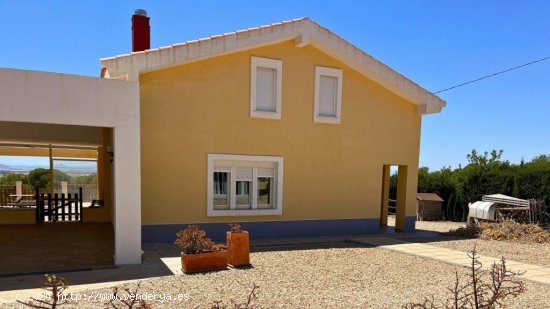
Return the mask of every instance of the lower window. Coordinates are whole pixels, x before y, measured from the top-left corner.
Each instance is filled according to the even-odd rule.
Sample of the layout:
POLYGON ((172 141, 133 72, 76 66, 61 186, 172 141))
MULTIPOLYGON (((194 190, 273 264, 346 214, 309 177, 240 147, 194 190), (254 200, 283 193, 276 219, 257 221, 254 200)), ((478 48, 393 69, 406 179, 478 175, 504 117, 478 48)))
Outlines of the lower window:
POLYGON ((283 161, 282 157, 208 154, 208 216, 268 215, 282 215, 282 197, 283 161))
POLYGON ((214 190, 213 203, 214 209, 229 209, 229 185, 230 173, 223 171, 214 172, 214 190))

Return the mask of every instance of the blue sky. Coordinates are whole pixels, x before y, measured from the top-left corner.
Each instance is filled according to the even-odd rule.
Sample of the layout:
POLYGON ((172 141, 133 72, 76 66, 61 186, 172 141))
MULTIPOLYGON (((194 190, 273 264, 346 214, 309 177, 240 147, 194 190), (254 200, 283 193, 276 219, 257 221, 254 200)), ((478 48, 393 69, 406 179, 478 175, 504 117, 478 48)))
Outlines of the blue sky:
MULTIPOLYGON (((131 46, 130 17, 135 8, 145 8, 151 17, 152 48, 249 27, 305 16, 313 19, 431 91, 436 91, 452 85, 550 55, 550 1, 281 1, 46 1, 0 0, 0 66, 98 76, 100 68, 98 59, 128 52, 131 46)), ((517 163, 523 157, 527 160, 538 154, 550 154, 550 60, 500 76, 440 94, 449 103, 441 114, 429 115, 423 118, 420 165, 436 169, 448 165, 455 166, 466 161, 466 154, 475 148, 479 150, 504 149, 504 158, 517 163)))

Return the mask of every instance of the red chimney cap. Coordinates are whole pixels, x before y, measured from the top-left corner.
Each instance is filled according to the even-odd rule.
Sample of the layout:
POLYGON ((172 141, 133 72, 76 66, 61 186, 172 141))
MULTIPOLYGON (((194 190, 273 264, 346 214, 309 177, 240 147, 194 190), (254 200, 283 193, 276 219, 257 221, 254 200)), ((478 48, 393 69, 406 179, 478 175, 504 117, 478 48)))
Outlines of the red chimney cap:
POLYGON ((142 9, 137 9, 134 11, 134 15, 145 16, 146 18, 147 14, 146 10, 142 9))

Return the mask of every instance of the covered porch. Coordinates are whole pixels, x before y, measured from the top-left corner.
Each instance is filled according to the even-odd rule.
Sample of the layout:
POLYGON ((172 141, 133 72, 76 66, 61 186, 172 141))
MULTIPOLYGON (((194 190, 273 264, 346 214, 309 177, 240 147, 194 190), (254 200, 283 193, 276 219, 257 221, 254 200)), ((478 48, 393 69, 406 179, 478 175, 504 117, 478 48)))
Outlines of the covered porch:
POLYGON ((49 180, 46 188, 40 188, 40 198, 38 202, 34 194, 16 187, 9 204, 0 208, 0 265, 9 269, 0 269, 0 273, 11 272, 18 273, 55 271, 65 269, 78 269, 110 265, 137 264, 141 263, 141 239, 139 111, 139 89, 137 83, 71 75, 8 69, 0 69, 0 97, 8 103, 0 105, 0 156, 28 156, 41 157, 49 161, 44 178, 49 180), (96 187, 89 190, 80 190, 81 186, 61 181, 56 177, 55 172, 75 161, 96 163, 97 177, 96 187), (61 213, 73 202, 80 205, 81 211, 78 215, 65 213, 64 219, 48 220, 61 213), (46 203, 45 212, 38 216, 37 211, 40 203, 46 203))
POLYGON ((70 126, 0 122, 0 132, 7 130, 11 131, 11 142, 0 142, 0 165, 6 168, 10 162, 24 160, 23 162, 31 162, 32 166, 24 166, 14 170, 0 171, 0 177, 19 179, 0 186, 0 224, 29 224, 47 221, 112 222, 112 192, 113 186, 112 163, 112 130, 108 128, 97 128, 70 126), (64 132, 63 128, 80 137, 74 142, 64 134, 54 132, 64 132), (37 139, 32 137, 32 132, 53 132, 37 139), (27 134, 20 134, 23 130, 27 134))

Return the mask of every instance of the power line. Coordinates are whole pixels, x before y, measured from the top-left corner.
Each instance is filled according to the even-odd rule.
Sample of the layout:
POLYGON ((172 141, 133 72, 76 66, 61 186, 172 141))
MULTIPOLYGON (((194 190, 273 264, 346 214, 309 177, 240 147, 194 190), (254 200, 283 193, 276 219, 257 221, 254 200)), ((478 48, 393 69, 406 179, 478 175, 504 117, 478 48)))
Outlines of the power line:
POLYGON ((456 85, 446 88, 432 93, 436 94, 454 89, 460 87, 476 82, 492 77, 508 72, 524 67, 537 63, 550 59, 550 56, 543 58, 510 68, 505 70, 488 75, 469 81, 456 85))

